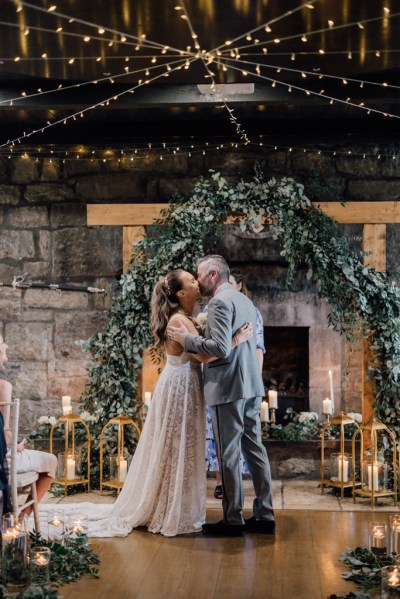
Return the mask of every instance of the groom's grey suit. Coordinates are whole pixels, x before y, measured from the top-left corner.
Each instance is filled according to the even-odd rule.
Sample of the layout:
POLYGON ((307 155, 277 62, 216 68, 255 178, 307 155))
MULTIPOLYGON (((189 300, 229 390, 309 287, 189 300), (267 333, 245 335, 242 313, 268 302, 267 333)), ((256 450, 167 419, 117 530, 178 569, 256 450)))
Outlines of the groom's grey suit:
POLYGON ((253 507, 254 517, 260 520, 274 520, 272 503, 271 480, 269 461, 261 439, 261 426, 259 417, 261 398, 265 394, 256 355, 256 342, 254 337, 232 349, 232 336, 245 322, 251 322, 255 330, 256 320, 256 312, 253 303, 242 293, 237 291, 227 282, 218 287, 208 305, 208 316, 204 337, 190 334, 185 335, 184 350, 188 352, 217 357, 217 360, 204 365, 204 388, 206 401, 212 408, 212 418, 222 478, 224 522, 228 524, 237 525, 244 525, 243 510, 243 487, 240 457, 242 451, 252 477, 256 496, 253 507))

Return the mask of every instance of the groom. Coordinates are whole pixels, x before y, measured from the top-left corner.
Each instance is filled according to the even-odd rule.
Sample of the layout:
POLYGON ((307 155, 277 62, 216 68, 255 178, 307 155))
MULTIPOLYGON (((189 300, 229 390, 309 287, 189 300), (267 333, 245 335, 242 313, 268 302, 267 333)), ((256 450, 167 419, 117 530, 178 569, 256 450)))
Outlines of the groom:
POLYGON ((261 427, 259 415, 264 388, 256 356, 256 343, 254 337, 232 349, 232 338, 239 327, 248 322, 256 325, 256 313, 253 303, 243 294, 233 289, 229 282, 229 268, 223 256, 209 255, 199 260, 197 275, 202 295, 213 295, 208 305, 208 318, 204 337, 186 333, 183 327, 168 327, 168 333, 184 346, 184 351, 219 358, 204 365, 204 389, 206 402, 212 407, 212 420, 222 478, 224 519, 216 524, 205 524, 202 529, 206 534, 222 536, 242 536, 245 531, 273 534, 275 529, 272 500, 270 466, 266 452, 261 440, 261 427), (242 452, 252 477, 256 496, 253 506, 253 517, 245 521, 243 515, 243 486, 240 456, 242 452))

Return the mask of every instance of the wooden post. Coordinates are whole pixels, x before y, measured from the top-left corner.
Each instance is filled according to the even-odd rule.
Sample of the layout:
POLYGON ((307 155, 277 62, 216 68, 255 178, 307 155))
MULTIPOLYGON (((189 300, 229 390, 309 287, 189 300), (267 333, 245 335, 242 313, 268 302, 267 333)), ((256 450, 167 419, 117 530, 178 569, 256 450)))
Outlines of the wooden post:
MULTIPOLYGON (((363 228, 363 252, 372 252, 370 255, 364 256, 364 264, 373 268, 377 271, 382 272, 386 271, 386 224, 365 224, 363 228)), ((364 424, 374 417, 374 407, 376 391, 374 381, 370 378, 368 367, 374 364, 375 359, 371 349, 372 339, 363 339, 362 378, 362 415, 364 424)))

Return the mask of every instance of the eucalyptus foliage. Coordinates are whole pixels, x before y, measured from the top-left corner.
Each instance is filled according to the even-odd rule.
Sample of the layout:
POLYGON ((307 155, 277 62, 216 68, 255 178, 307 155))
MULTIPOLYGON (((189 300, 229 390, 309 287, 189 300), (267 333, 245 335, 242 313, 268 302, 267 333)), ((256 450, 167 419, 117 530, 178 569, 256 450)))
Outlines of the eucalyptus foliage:
MULTIPOLYGON (((91 413, 101 413, 94 435, 94 463, 99 447, 99 434, 102 426, 112 417, 121 413, 139 419, 142 402, 138 382, 144 350, 151 345, 149 310, 152 288, 160 276, 177 267, 193 271, 200 256, 214 249, 219 226, 229 217, 237 217, 242 230, 258 227, 261 218, 271 222, 274 238, 281 242, 282 253, 288 263, 287 286, 291 285, 299 267, 306 268, 308 277, 316 283, 320 296, 330 303, 329 325, 350 339, 360 332, 373 339, 374 360, 370 370, 376 385, 376 407, 378 416, 399 434, 400 398, 399 386, 400 364, 400 338, 399 334, 400 296, 398 287, 385 275, 363 265, 361 256, 351 249, 347 240, 339 234, 336 224, 306 197, 303 185, 289 178, 275 179, 266 182, 259 176, 249 181, 228 182, 218 172, 197 181, 189 198, 175 198, 156 223, 155 233, 134 244, 130 268, 121 278, 105 329, 90 339, 85 346, 93 355, 89 382, 81 399, 85 409, 91 413)), ((95 462, 91 471, 97 474, 95 462)))

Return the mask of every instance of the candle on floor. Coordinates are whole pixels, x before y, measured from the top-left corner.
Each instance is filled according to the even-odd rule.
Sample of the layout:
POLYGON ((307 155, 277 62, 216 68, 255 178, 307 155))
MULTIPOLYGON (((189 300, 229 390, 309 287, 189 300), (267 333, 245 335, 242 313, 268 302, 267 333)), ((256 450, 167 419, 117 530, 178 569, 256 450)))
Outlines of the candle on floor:
POLYGON ((261 405, 260 418, 261 422, 269 422, 269 406, 268 402, 264 401, 262 401, 261 405))
POLYGON ((268 400, 269 408, 277 409, 278 407, 277 391, 273 390, 269 390, 268 393, 268 400))

